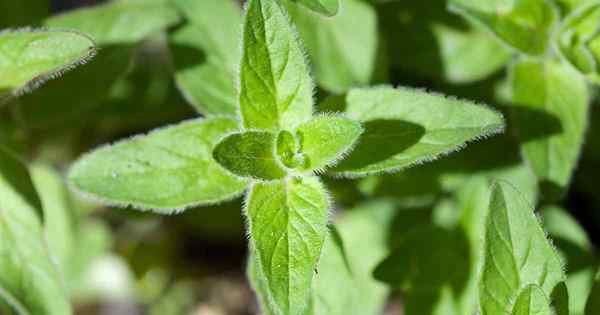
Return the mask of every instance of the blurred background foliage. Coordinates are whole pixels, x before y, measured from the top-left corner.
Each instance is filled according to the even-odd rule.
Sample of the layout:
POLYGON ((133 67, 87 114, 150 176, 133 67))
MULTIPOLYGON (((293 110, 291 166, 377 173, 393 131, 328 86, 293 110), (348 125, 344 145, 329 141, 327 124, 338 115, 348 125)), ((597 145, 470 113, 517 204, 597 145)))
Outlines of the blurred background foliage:
MULTIPOLYGON (((539 191, 536 179, 522 159, 507 101, 507 67, 515 55, 483 29, 448 11, 446 0, 408 1, 342 0, 342 12, 334 18, 320 18, 292 8, 290 12, 306 45, 318 86, 317 97, 321 111, 339 110, 344 104, 344 93, 351 87, 385 83, 422 88, 488 104, 506 113, 509 128, 505 134, 473 144, 458 153, 401 173, 356 180, 326 179, 336 202, 334 217, 354 269, 362 272, 356 284, 371 292, 363 304, 366 314, 383 309, 386 314, 466 314, 477 302, 475 281, 481 232, 477 228, 485 210, 489 184, 493 179, 505 178, 516 184, 541 211, 544 225, 569 267, 569 286, 587 296, 597 269, 596 245, 600 243, 600 198, 595 180, 600 166, 600 144, 593 135, 600 134, 600 108, 593 102, 585 146, 571 184, 560 202, 539 191), (420 265, 420 271, 412 272, 409 264, 420 265), (343 15, 351 9, 353 16, 343 15)), ((183 95, 177 87, 175 78, 186 75, 183 70, 201 66, 212 57, 203 55, 201 46, 192 49, 178 44, 178 40, 186 41, 186 30, 193 22, 173 8, 173 17, 160 16, 141 37, 136 34, 146 21, 131 21, 131 34, 122 38, 100 38, 97 58, 0 109, 0 139, 35 165, 31 168, 43 203, 58 209, 49 214, 48 233, 64 266, 77 314, 154 314, 243 315, 258 314, 256 303, 245 278, 247 253, 243 219, 240 214, 241 200, 172 216, 161 216, 128 209, 109 209, 79 198, 65 187, 63 174, 73 160, 94 147, 162 126, 198 116, 197 112, 210 112, 209 105, 196 102, 206 96, 183 95)), ((0 28, 45 25, 48 16, 105 2, 92 0, 6 0, 0 1, 0 28)), ((198 72, 217 86, 222 82, 211 64, 198 72)), ((583 314, 584 300, 572 299, 573 314, 583 314)), ((214 30, 238 30, 240 25, 221 24, 212 26, 214 30)), ((322 262, 323 271, 340 265, 331 257, 322 262)), ((236 52, 223 64, 234 71, 236 52)), ((338 297, 342 301, 358 297, 338 297)), ((219 100, 226 106, 231 100, 219 100)))

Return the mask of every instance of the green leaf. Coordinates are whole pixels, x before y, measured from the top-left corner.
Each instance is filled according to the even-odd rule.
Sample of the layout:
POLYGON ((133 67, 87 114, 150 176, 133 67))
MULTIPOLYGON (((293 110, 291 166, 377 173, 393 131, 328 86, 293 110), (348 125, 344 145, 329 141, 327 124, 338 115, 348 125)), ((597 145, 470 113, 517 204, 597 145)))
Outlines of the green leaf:
POLYGON ((36 25, 45 17, 47 16, 50 10, 50 4, 48 0, 22 0, 20 1, 2 1, 0 4, 0 29, 3 29, 11 27, 22 27, 36 25))
POLYGON ((239 40, 240 36, 237 25, 241 25, 241 10, 232 0, 220 1, 197 1, 179 0, 174 2, 183 14, 187 17, 190 23, 174 32, 170 37, 170 44, 176 69, 175 78, 178 86, 187 100, 200 112, 207 115, 216 114, 236 115, 237 105, 237 92, 235 86, 237 71, 236 66, 239 62, 240 58, 239 40))
POLYGON ((304 168, 308 170, 319 170, 331 165, 342 159, 347 154, 351 151, 356 142, 363 131, 360 123, 356 121, 339 116, 322 115, 313 119, 298 126, 296 130, 300 143, 300 149, 305 159, 304 168))
POLYGON ((588 298, 587 303, 585 309, 585 315, 593 315, 597 314, 600 310, 600 273, 598 273, 596 277, 594 285, 592 290, 588 298))
POLYGON ((250 0, 247 5, 243 31, 243 48, 240 70, 240 93, 239 97, 241 118, 244 127, 251 129, 264 129, 277 130, 283 128, 291 128, 311 118, 313 101, 312 96, 313 85, 300 43, 293 28, 284 10, 278 1, 268 0, 250 0))
POLYGON ((517 297, 521 288, 533 284, 538 285, 546 296, 555 296, 565 279, 560 259, 547 239, 528 201, 510 184, 501 181, 493 186, 490 199, 489 212, 485 226, 484 262, 480 282, 480 299, 482 315, 503 314, 517 297))
POLYGON ((434 159, 442 155, 459 149, 468 142, 503 131, 504 121, 502 115, 486 107, 470 102, 405 88, 395 89, 390 87, 351 90, 347 97, 347 117, 363 123, 364 131, 356 147, 348 157, 334 168, 336 174, 354 177, 400 170, 413 165, 434 159))
POLYGON ((337 14, 340 7, 339 0, 290 0, 296 2, 314 11, 326 16, 333 16, 337 14))
POLYGON ((378 25, 377 15, 372 5, 360 0, 345 0, 339 14, 335 17, 325 18, 294 5, 287 6, 305 44, 312 61, 316 80, 322 87, 332 92, 339 93, 345 92, 351 87, 367 85, 371 80, 374 74, 378 47, 378 25))
POLYGON ((57 271, 49 256, 44 237, 40 218, 41 206, 32 183, 27 169, 11 153, 0 147, 0 313, 5 314, 33 315, 38 314, 60 315, 71 314, 70 306, 57 271))
POLYGON ((283 165, 279 162, 275 152, 276 138, 274 134, 269 132, 255 131, 249 131, 229 135, 220 141, 214 149, 213 156, 218 163, 233 174, 244 177, 267 180, 279 179, 285 177, 287 173, 283 165))
POLYGON ((45 26, 74 29, 90 34, 99 45, 131 44, 136 43, 178 22, 179 16, 176 9, 171 6, 166 0, 121 0, 99 5, 68 11, 62 14, 56 15, 46 20, 45 26))
POLYGON ((507 44, 520 51, 532 55, 541 55, 545 53, 549 45, 552 30, 558 20, 558 13, 553 4, 545 0, 514 0, 510 1, 496 0, 489 1, 481 0, 474 1, 470 0, 451 0, 449 4, 451 9, 456 12, 483 25, 507 44))
POLYGON ((0 99, 12 96, 17 96, 34 89, 48 80, 56 77, 93 57, 96 51, 94 42, 88 37, 80 33, 68 31, 34 30, 23 29, 14 31, 5 31, 0 34, 0 99))
POLYGON ((511 315, 553 315, 554 313, 551 309, 549 300, 542 289, 538 286, 534 284, 530 284, 523 288, 519 294, 512 309, 511 315))
POLYGON ((71 279, 72 259, 76 252, 75 217, 69 198, 67 189, 61 175, 51 167, 45 164, 33 164, 30 168, 33 182, 41 200, 45 218, 44 223, 45 237, 48 242, 49 251, 66 281, 71 279))
POLYGON ((325 189, 316 177, 306 177, 298 179, 289 179, 267 183, 255 183, 250 191, 245 211, 248 217, 251 247, 257 259, 260 272, 264 277, 264 287, 268 294, 262 299, 268 302, 277 315, 300 315, 305 311, 311 291, 314 273, 326 236, 329 203, 325 189))
POLYGON ((513 101, 517 107, 513 107, 517 127, 522 145, 522 151, 540 181, 547 197, 553 198, 560 194, 568 185, 579 156, 582 147, 585 131, 587 127, 587 116, 590 99, 586 84, 582 77, 566 65, 550 62, 546 63, 522 60, 513 66, 512 73, 513 101))
POLYGON ((123 206, 129 205, 143 209, 153 209, 161 213, 169 213, 193 206, 217 203, 240 195, 246 186, 246 182, 232 176, 211 157, 213 148, 223 136, 237 130, 237 122, 232 118, 216 117, 208 119, 187 121, 174 126, 154 131, 146 135, 119 142, 113 145, 100 148, 80 158, 71 168, 69 178, 73 186, 81 191, 108 203, 123 206))
POLYGON ((596 83, 600 83, 600 70, 599 66, 600 58, 600 37, 597 32, 600 15, 600 1, 586 1, 569 15, 565 19, 559 31, 558 44, 560 51, 565 58, 567 60, 581 72, 586 75, 596 83))

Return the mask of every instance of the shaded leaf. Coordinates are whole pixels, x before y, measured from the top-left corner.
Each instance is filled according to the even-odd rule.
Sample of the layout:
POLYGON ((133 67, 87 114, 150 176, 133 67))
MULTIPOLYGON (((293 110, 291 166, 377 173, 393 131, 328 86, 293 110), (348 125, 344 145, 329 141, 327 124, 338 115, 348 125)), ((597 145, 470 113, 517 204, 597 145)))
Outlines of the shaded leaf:
POLYGON ((20 1, 2 1, 0 4, 0 29, 3 29, 11 27, 20 27, 36 25, 45 17, 49 14, 50 8, 50 4, 48 0, 22 0, 20 1))
POLYGON ((240 68, 240 92, 239 99, 242 125, 249 129, 266 129, 277 130, 281 128, 291 128, 311 118, 313 105, 312 94, 313 85, 300 43, 290 22, 278 1, 266 0, 250 0, 247 5, 243 31, 242 58, 240 68))
POLYGON ((130 205, 144 209, 152 209, 165 214, 195 205, 210 204, 230 199, 241 194, 246 185, 245 181, 233 177, 212 158, 212 149, 223 136, 237 130, 237 122, 233 119, 221 117, 202 120, 194 120, 154 131, 146 135, 119 142, 113 145, 100 148, 80 158, 71 168, 69 178, 74 187, 105 202, 123 206, 130 205))

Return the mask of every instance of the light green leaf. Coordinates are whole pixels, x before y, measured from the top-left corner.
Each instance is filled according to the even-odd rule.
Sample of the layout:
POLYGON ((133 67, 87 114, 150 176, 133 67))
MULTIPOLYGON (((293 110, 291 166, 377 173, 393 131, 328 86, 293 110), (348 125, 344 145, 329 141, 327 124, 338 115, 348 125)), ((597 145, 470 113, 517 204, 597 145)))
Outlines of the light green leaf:
POLYGON ((302 122, 309 120, 312 115, 312 93, 313 85, 300 43, 283 7, 277 1, 269 0, 250 0, 247 5, 243 33, 243 49, 240 70, 240 93, 239 98, 241 115, 243 126, 249 129, 266 129, 277 130, 281 128, 292 128, 302 122))
POLYGON ((340 7, 339 0, 290 0, 290 1, 296 2, 314 11, 327 16, 332 16, 336 15, 340 7))
POLYGON ((337 93, 345 92, 351 87, 367 85, 371 80, 374 74, 378 47, 378 36, 377 15, 372 5, 360 0, 345 0, 339 14, 330 18, 325 18, 295 5, 288 5, 291 15, 298 29, 313 63, 314 74, 319 85, 328 90, 337 93))
POLYGON ((554 313, 551 309, 549 300, 542 289, 538 286, 534 284, 530 284, 521 290, 521 292, 516 300, 514 305, 512 309, 511 315, 553 315, 554 313))
POLYGON ((485 226, 484 260, 480 283, 480 299, 482 315, 489 315, 502 314, 508 310, 511 304, 517 297, 521 288, 531 284, 538 285, 543 291, 545 295, 554 297, 562 288, 565 277, 560 259, 549 242, 536 217, 533 208, 515 188, 506 182, 499 182, 493 186, 490 199, 489 212, 485 226))
POLYGON ((587 303, 585 309, 585 315, 594 315, 599 313, 600 311, 600 273, 598 273, 592 290, 588 298, 587 303))
POLYGON ((122 0, 120 1, 112 1, 108 3, 69 11, 52 17, 45 21, 45 26, 74 29, 90 34, 99 45, 134 44, 178 22, 179 16, 176 9, 171 6, 166 0, 122 0))
POLYGON ((152 209, 162 213, 169 213, 193 206, 215 203, 233 198, 241 194, 247 183, 243 180, 233 177, 212 158, 212 149, 223 136, 237 130, 237 123, 233 118, 215 117, 209 119, 188 121, 174 126, 154 131, 146 135, 119 142, 113 145, 100 148, 80 158, 71 168, 69 178, 73 186, 79 190, 105 202, 122 206, 130 205, 143 209, 152 209))
POLYGON ((35 88, 42 84, 47 80, 59 76, 66 71, 92 58, 96 51, 94 42, 88 37, 80 33, 68 31, 36 30, 21 29, 14 31, 5 31, 0 33, 0 100, 12 96, 16 96, 35 88))
POLYGON ((248 131, 229 135, 220 141, 214 149, 213 156, 218 163, 230 172, 239 176, 268 180, 280 179, 286 176, 286 171, 282 164, 280 164, 276 155, 276 138, 274 134, 269 132, 253 131, 248 131))
POLYGON ((240 59, 239 43, 241 19, 241 9, 231 0, 221 0, 199 1, 179 0, 174 2, 188 19, 189 23, 172 34, 170 38, 170 44, 176 69, 175 78, 178 86, 187 100, 200 112, 204 114, 224 114, 235 115, 237 108, 237 92, 235 86, 236 67, 240 59))
POLYGON ((3 148, 0 148, 0 313, 5 314, 33 315, 37 314, 60 315, 71 314, 70 306, 60 279, 59 274, 50 258, 44 239, 40 217, 41 205, 29 176, 28 171, 14 156, 3 148))
POLYGON ((558 13, 553 3, 546 0, 494 0, 490 1, 478 0, 450 0, 450 9, 458 13, 483 25, 507 44, 520 51, 532 55, 541 55, 545 53, 549 45, 552 30, 558 20, 558 13))
POLYGON ((311 290, 314 273, 325 240, 329 203, 325 189, 316 177, 306 177, 297 179, 289 179, 267 183, 255 183, 248 196, 246 212, 248 219, 252 250, 257 258, 259 269, 264 276, 264 287, 268 294, 261 299, 268 302, 275 315, 300 315, 306 310, 311 290))
POLYGON ((48 0, 22 0, 18 1, 4 1, 0 2, 0 29, 37 25, 50 11, 50 4, 48 0))
POLYGON ((596 83, 600 83, 600 70, 599 66, 600 58, 600 36, 598 36, 598 31, 600 15, 600 1, 595 0, 591 1, 586 1, 569 15, 565 19, 559 31, 558 44, 560 51, 565 58, 581 72, 585 74, 596 83))
POLYGON ((68 192, 64 181, 61 175, 51 167, 45 164, 38 163, 31 166, 30 170, 33 182, 41 200, 45 218, 44 223, 44 227, 45 237, 48 242, 49 251, 52 258, 55 262, 66 280, 71 280, 72 258, 76 249, 75 220, 75 214, 70 203, 68 192))
POLYGON ((587 116, 590 99, 586 84, 582 77, 568 66, 551 62, 546 63, 523 60, 514 65, 512 69, 513 103, 516 105, 513 109, 524 155, 542 184, 546 197, 554 198, 559 195, 568 185, 580 153, 587 124, 587 116))
POLYGON ((347 117, 363 123, 364 131, 356 147, 348 157, 334 168, 336 174, 347 176, 361 176, 399 170, 416 164, 435 159, 439 156, 459 149, 467 142, 503 131, 504 123, 502 115, 486 107, 470 102, 405 88, 396 89, 388 87, 366 89, 354 89, 347 95, 347 117))
POLYGON ((300 144, 300 149, 305 159, 304 168, 308 170, 317 170, 322 169, 340 160, 351 151, 356 142, 363 131, 360 123, 340 116, 334 116, 322 115, 298 126, 296 130, 300 144))

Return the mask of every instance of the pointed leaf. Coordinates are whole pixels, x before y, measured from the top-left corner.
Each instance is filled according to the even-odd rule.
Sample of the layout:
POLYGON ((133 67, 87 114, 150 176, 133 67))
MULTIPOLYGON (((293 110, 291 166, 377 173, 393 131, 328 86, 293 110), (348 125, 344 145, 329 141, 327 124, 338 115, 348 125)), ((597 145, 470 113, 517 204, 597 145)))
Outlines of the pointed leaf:
POLYGON ((178 22, 179 16, 176 10, 166 0, 124 0, 120 1, 114 1, 104 4, 73 10, 51 17, 45 21, 45 26, 74 29, 90 34, 99 45, 131 44, 136 43, 178 22))
POLYGON ((351 151, 363 130, 359 122, 339 116, 332 116, 322 115, 300 125, 296 130, 300 143, 300 150, 304 156, 305 160, 304 168, 308 170, 318 170, 330 165, 340 160, 351 151))
POLYGON ((516 300, 512 310, 511 315, 552 315, 555 313, 551 310, 550 303, 548 298, 539 286, 532 284, 525 287, 521 292, 516 300))
POLYGON ((47 80, 53 78, 93 57, 96 51, 94 42, 88 37, 79 33, 68 31, 36 30, 23 29, 14 31, 5 31, 0 34, 0 99, 21 94, 42 84, 47 80))
POLYGON ((334 17, 325 18, 295 5, 288 5, 291 15, 305 44, 312 61, 315 77, 318 83, 327 90, 338 93, 346 92, 351 87, 367 85, 374 76, 378 46, 378 22, 375 8, 369 3, 358 0, 345 0, 339 14, 334 17))
POLYGON ((499 0, 485 1, 487 0, 450 0, 450 8, 456 12, 483 25, 507 44, 518 50, 527 54, 536 55, 542 55, 548 48, 552 30, 558 19, 558 13, 552 2, 544 0, 513 0, 509 1, 499 0))
POLYGON ((516 106, 513 111, 516 117, 517 128, 522 142, 522 151, 538 178, 542 182, 546 197, 555 198, 568 185, 580 153, 587 124, 587 116, 590 98, 586 84, 582 77, 566 65, 551 62, 545 63, 533 61, 521 61, 513 66, 512 73, 513 101, 516 106))
POLYGON ((253 131, 231 134, 220 141, 215 148, 213 154, 216 161, 232 173, 244 177, 268 180, 280 179, 286 176, 286 172, 283 166, 279 162, 275 152, 276 139, 274 134, 269 132, 253 131))
POLYGON ((242 23, 240 7, 231 0, 221 0, 199 1, 179 0, 174 2, 188 19, 189 23, 172 34, 170 38, 170 44, 176 69, 175 77, 178 86, 187 100, 200 112, 204 114, 224 114, 235 115, 237 108, 237 92, 235 86, 237 71, 236 67, 240 59, 239 39, 240 37, 238 25, 242 23))
POLYGON ((282 128, 292 128, 302 122, 309 120, 312 115, 312 93, 313 85, 300 43, 293 28, 284 10, 278 1, 268 0, 250 0, 247 5, 243 31, 242 59, 240 69, 240 93, 239 98, 241 115, 243 126, 249 129, 267 129, 276 130, 282 128))
POLYGON ((493 186, 490 199, 489 212, 485 225, 484 261, 480 283, 480 299, 482 315, 504 314, 524 286, 532 284, 538 285, 543 291, 546 296, 554 296, 556 290, 560 290, 561 285, 565 279, 561 262, 559 257, 547 239, 528 201, 511 185, 505 182, 499 182, 493 186))
POLYGON ((41 205, 29 176, 28 170, 11 153, 0 147, 0 313, 13 314, 6 308, 14 310, 18 314, 32 315, 37 314, 60 315, 71 314, 70 306, 58 272, 50 258, 44 238, 40 217, 41 205))
POLYGON ((420 163, 431 160, 460 148, 467 142, 503 131, 504 123, 502 115, 486 107, 470 102, 405 88, 396 89, 389 87, 367 89, 357 89, 350 91, 347 97, 347 117, 363 123, 364 131, 356 147, 347 158, 334 168, 335 173, 346 176, 359 176, 399 170, 420 163))
POLYGON ((314 11, 327 16, 332 16, 336 15, 338 11, 340 6, 339 4, 339 0, 290 0, 296 2, 314 11))
POLYGON ((237 122, 232 118, 216 117, 203 120, 199 119, 186 122, 170 127, 159 129, 148 134, 119 142, 113 145, 102 147, 80 158, 71 168, 69 178, 73 186, 81 191, 108 203, 124 206, 130 205, 143 209, 152 209, 162 213, 168 213, 197 205, 210 204, 230 199, 240 195, 246 186, 246 182, 232 176, 211 157, 213 148, 223 136, 237 130, 237 122))
POLYGON ((257 183, 252 187, 248 197, 246 212, 248 218, 252 249, 257 259, 260 271, 264 276, 264 287, 268 294, 266 298, 277 315, 301 315, 305 311, 311 291, 314 273, 325 240, 329 204, 325 189, 316 177, 307 177, 299 179, 290 179, 268 183, 257 183))

